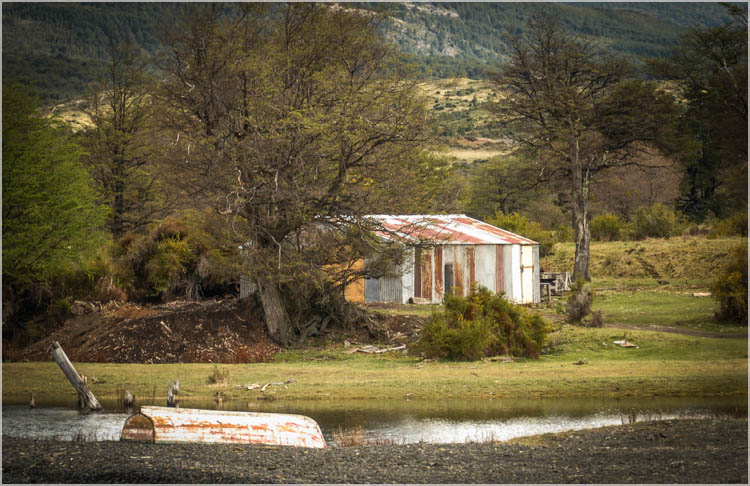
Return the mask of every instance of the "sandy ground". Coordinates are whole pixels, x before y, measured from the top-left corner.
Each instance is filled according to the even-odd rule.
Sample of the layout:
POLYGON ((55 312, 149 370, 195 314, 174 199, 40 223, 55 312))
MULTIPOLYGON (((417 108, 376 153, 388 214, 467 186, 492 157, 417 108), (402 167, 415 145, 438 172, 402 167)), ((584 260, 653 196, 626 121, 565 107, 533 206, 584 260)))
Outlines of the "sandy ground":
POLYGON ((3 483, 406 483, 748 483, 748 420, 673 420, 640 423, 528 438, 519 443, 489 443, 385 445, 319 449, 223 444, 150 444, 117 442, 69 443, 2 438, 3 483))

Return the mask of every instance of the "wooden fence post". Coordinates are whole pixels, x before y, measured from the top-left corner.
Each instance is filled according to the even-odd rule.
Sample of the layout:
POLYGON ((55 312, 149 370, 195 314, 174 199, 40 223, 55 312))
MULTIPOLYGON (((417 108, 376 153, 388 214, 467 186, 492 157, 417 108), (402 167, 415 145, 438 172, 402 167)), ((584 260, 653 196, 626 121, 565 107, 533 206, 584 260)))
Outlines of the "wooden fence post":
POLYGON ((61 347, 58 342, 54 342, 50 348, 52 356, 65 375, 78 393, 79 397, 79 403, 92 410, 99 410, 102 408, 95 396, 88 388, 61 347))

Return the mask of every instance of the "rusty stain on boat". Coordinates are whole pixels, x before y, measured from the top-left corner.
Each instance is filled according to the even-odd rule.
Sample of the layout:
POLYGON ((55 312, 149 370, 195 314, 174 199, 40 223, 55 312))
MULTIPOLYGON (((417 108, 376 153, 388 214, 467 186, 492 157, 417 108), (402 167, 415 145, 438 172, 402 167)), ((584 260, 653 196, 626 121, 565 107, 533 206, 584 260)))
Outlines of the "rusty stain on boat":
POLYGON ((123 428, 121 440, 143 441, 157 443, 198 442, 283 445, 314 448, 325 448, 326 444, 317 422, 307 416, 287 414, 220 411, 196 409, 183 409, 149 406, 142 406, 140 412, 128 418, 123 428))

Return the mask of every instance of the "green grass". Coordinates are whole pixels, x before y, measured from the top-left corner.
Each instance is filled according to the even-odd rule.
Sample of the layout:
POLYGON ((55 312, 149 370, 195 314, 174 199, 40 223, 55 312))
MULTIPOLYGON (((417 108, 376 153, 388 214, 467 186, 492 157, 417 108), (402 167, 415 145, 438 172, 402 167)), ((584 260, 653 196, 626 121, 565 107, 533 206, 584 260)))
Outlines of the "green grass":
MULTIPOLYGON (((612 242, 592 242, 591 247, 591 272, 593 278, 635 278, 656 280, 660 279, 682 284, 698 280, 709 282, 722 266, 733 247, 748 240, 738 237, 731 238, 709 239, 702 237, 674 237, 669 239, 649 239, 642 241, 612 242)), ((553 254, 542 259, 541 266, 550 271, 570 271, 573 267, 573 262, 575 247, 574 243, 560 243, 555 245, 553 254)))
MULTIPOLYGON (((273 363, 238 365, 218 365, 219 370, 228 372, 227 383, 210 385, 207 378, 216 370, 214 364, 180 364, 168 365, 75 363, 79 371, 89 376, 92 391, 102 399, 115 398, 118 387, 127 388, 140 397, 165 397, 168 379, 180 379, 182 399, 209 399, 222 390, 228 400, 290 400, 465 399, 556 397, 717 396, 722 395, 741 396, 747 394, 747 339, 699 338, 659 332, 578 328, 567 325, 550 335, 551 353, 537 360, 458 362, 425 361, 398 353, 380 355, 346 354, 343 345, 331 345, 318 349, 292 349, 281 353, 273 363), (233 386, 284 381, 295 379, 288 387, 274 387, 266 391, 238 389, 233 386), (611 341, 624 338, 638 345, 638 349, 619 348, 611 341)), ((74 391, 55 363, 3 363, 3 399, 5 403, 23 403, 33 389, 40 404, 48 397, 74 396, 74 391)))
POLYGON ((633 360, 641 362, 661 362, 665 360, 676 361, 684 364, 695 363, 699 365, 709 362, 720 362, 727 359, 738 359, 747 356, 747 339, 707 338, 660 332, 609 328, 586 328, 568 325, 563 325, 561 329, 550 334, 549 342, 552 352, 546 357, 556 361, 566 361, 574 358, 580 360, 603 360, 610 361, 633 360), (624 339, 635 344, 639 348, 623 348, 613 343, 624 339))
MULTIPOLYGON (((608 325, 673 327, 725 333, 745 333, 745 338, 712 338, 611 327, 594 329, 554 324, 546 354, 537 360, 458 362, 427 361, 397 352, 378 355, 348 354, 345 345, 330 341, 307 347, 292 347, 277 355, 273 363, 237 365, 193 364, 158 365, 76 363, 78 370, 90 377, 91 390, 101 399, 114 399, 119 388, 126 388, 140 397, 165 398, 168 380, 179 378, 183 400, 209 400, 220 390, 228 400, 334 400, 471 399, 555 397, 606 397, 747 396, 748 329, 716 322, 713 316, 716 303, 709 297, 693 297, 694 292, 707 290, 709 273, 688 275, 687 268, 717 257, 739 239, 705 240, 701 245, 707 255, 686 254, 680 266, 671 266, 682 278, 668 277, 669 284, 659 284, 653 276, 598 276, 592 284, 595 290, 594 310, 601 310, 608 325), (271 387, 266 391, 238 389, 235 385, 289 381, 296 380, 287 387, 271 387), (209 384, 209 376, 216 372, 227 373, 227 383, 209 384), (621 348, 612 342, 623 338, 639 348, 621 348)), ((75 393, 55 363, 2 363, 2 396, 4 403, 24 403, 33 389, 40 404, 49 399, 74 398, 75 393)), ((668 247, 677 252, 686 251, 689 241, 688 240, 595 244, 592 253, 615 258, 619 251, 642 255, 654 269, 662 265, 657 256, 668 247)), ((370 306, 370 310, 393 315, 415 315, 427 317, 440 306, 429 305, 370 306)), ((558 308, 566 298, 557 298, 558 308)), ((668 261, 678 262, 678 255, 668 261)))
POLYGON ((487 160, 494 157, 502 155, 508 155, 510 150, 504 149, 475 149, 451 147, 444 151, 438 152, 438 154, 454 158, 461 161, 472 163, 478 160, 487 160))
POLYGON ((431 316, 433 312, 442 310, 442 305, 438 304, 361 304, 360 306, 367 309, 372 312, 382 313, 388 315, 405 315, 425 317, 431 316))
POLYGON ((717 304, 713 298, 703 296, 697 297, 693 296, 694 291, 672 291, 660 289, 625 291, 597 291, 593 306, 594 310, 602 311, 606 323, 645 326, 660 326, 686 328, 704 331, 734 333, 747 331, 746 328, 718 323, 714 316, 717 304))

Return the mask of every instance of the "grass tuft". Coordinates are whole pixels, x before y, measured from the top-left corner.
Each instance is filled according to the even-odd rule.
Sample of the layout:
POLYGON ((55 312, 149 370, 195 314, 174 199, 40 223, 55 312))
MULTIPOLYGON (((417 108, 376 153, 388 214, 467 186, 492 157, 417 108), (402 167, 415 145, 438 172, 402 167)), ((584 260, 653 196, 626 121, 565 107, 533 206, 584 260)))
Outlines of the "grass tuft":
POLYGON ((375 438, 365 438, 364 429, 360 424, 354 427, 342 428, 340 425, 332 434, 334 440, 339 447, 377 446, 392 445, 396 445, 396 443, 393 439, 375 438))
POLYGON ((229 374, 229 370, 225 368, 220 370, 218 366, 214 366, 212 373, 208 377, 208 381, 207 379, 208 384, 226 384, 228 380, 229 374))

